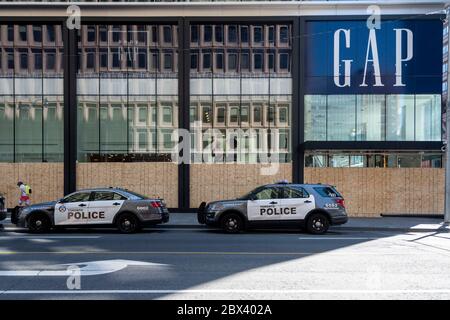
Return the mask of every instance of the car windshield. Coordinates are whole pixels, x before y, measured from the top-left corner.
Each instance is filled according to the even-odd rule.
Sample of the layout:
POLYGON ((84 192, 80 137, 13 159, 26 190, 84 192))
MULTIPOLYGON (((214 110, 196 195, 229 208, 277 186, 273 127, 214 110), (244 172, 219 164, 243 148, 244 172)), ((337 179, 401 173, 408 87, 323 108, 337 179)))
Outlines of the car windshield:
POLYGON ((259 187, 249 192, 242 196, 237 198, 237 200, 248 200, 252 194, 254 194, 258 192, 263 188, 261 187, 259 187))

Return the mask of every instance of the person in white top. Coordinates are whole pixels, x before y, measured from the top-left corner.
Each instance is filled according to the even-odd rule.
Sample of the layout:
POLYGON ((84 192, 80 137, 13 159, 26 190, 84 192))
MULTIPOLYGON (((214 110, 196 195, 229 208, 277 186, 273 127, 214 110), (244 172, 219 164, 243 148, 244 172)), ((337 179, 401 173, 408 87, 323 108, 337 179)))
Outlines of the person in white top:
POLYGON ((29 195, 27 191, 27 186, 21 181, 20 180, 17 184, 17 187, 18 185, 20 191, 19 206, 23 206, 24 205, 29 206, 30 204, 30 199, 29 195))

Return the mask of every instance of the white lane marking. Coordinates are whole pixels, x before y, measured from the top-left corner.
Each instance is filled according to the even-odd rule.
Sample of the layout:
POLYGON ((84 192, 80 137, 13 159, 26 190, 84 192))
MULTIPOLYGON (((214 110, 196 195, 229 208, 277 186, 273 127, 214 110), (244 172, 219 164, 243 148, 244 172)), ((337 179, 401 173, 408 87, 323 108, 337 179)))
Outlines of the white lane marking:
POLYGON ((302 290, 270 290, 238 289, 204 289, 206 290, 197 289, 199 290, 189 289, 184 290, 169 289, 165 290, 0 290, 0 295, 5 294, 159 294, 182 293, 255 293, 278 294, 289 293, 293 294, 310 293, 321 293, 325 294, 342 293, 378 293, 382 294, 417 293, 433 293, 450 294, 450 289, 416 289, 376 290, 351 290, 353 289, 345 290, 316 290, 314 289, 310 290, 306 289, 302 290))
POLYGON ((20 235, 22 236, 16 235, 18 236, 0 236, 0 240, 29 240, 34 239, 32 240, 39 239, 97 239, 102 237, 100 236, 36 236, 20 235))
POLYGON ((0 271, 0 276, 7 276, 11 277, 22 276, 20 277, 29 276, 65 276, 72 275, 73 271, 66 269, 70 266, 79 266, 78 275, 81 276, 88 276, 106 274, 116 272, 126 268, 129 266, 149 266, 164 267, 168 265, 164 264, 152 263, 147 262, 119 259, 114 259, 110 260, 105 260, 64 264, 56 265, 52 267, 66 268, 62 270, 51 270, 47 269, 35 270, 10 270, 0 271))
POLYGON ((380 239, 387 238, 385 237, 300 237, 297 239, 302 240, 369 240, 380 239))

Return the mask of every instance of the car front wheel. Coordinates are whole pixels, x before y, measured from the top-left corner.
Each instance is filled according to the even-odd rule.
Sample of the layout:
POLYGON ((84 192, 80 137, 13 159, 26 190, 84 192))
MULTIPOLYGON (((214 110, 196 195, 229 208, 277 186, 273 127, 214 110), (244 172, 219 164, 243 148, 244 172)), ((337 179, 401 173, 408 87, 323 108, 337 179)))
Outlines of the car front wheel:
POLYGON ((329 222, 328 218, 325 214, 319 213, 313 213, 308 219, 306 227, 308 232, 312 234, 323 234, 327 232, 329 227, 329 222))
POLYGON ((223 230, 228 233, 237 233, 243 230, 243 220, 240 215, 234 213, 230 213, 224 215, 221 220, 221 225, 223 230))
POLYGON ((42 214, 34 214, 29 217, 28 222, 28 227, 30 232, 35 233, 45 233, 51 230, 51 224, 50 220, 46 215, 42 214))

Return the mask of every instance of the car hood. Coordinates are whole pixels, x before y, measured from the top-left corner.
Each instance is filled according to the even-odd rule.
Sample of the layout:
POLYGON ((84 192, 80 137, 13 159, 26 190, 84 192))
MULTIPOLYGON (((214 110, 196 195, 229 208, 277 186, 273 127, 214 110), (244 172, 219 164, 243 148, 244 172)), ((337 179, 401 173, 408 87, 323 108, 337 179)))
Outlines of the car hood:
POLYGON ((235 199, 231 199, 229 200, 225 200, 213 201, 208 203, 208 206, 212 206, 210 205, 221 203, 219 204, 224 204, 241 203, 248 201, 246 200, 235 199))
POLYGON ((46 202, 35 204, 32 205, 27 208, 29 208, 33 210, 37 210, 41 209, 42 210, 53 209, 57 202, 58 201, 52 201, 50 202, 46 202))

